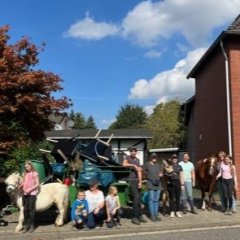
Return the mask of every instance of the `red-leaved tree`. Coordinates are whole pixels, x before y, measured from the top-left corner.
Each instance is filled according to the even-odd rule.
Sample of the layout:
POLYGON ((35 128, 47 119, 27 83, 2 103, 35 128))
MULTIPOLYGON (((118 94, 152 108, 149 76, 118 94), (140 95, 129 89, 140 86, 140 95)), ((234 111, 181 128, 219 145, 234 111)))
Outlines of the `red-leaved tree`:
POLYGON ((39 61, 38 57, 39 51, 43 51, 44 45, 43 43, 39 48, 30 42, 28 38, 23 38, 14 44, 9 44, 9 34, 8 36, 9 26, 0 27, 0 152, 5 151, 14 144, 20 145, 26 142, 41 140, 44 135, 44 131, 48 130, 52 127, 48 117, 53 113, 57 113, 67 108, 71 105, 71 100, 66 97, 56 99, 52 94, 63 89, 61 85, 62 80, 58 75, 40 70, 36 70, 36 66, 39 61))

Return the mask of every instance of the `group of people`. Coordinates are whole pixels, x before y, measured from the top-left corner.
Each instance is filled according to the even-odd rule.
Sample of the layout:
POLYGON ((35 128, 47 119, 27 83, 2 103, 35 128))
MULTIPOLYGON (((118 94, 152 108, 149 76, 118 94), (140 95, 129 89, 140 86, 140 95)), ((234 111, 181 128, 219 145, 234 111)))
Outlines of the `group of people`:
POLYGON ((131 148, 130 155, 125 158, 123 162, 123 166, 132 168, 132 170, 129 177, 130 189, 133 202, 133 212, 132 223, 139 225, 148 221, 142 217, 141 198, 142 176, 144 173, 146 180, 146 185, 148 192, 148 204, 150 217, 151 221, 161 221, 159 210, 159 202, 161 190, 161 178, 165 177, 167 184, 167 188, 169 196, 170 217, 181 217, 180 208, 180 203, 182 203, 182 211, 185 215, 187 212, 187 203, 189 203, 192 214, 197 214, 193 201, 192 187, 195 187, 195 176, 194 165, 190 161, 189 153, 183 153, 183 161, 178 162, 178 157, 175 153, 171 158, 171 163, 164 162, 162 166, 157 160, 157 156, 154 152, 150 157, 149 161, 141 168, 139 159, 137 157, 137 148, 131 148))
MULTIPOLYGON (((148 195, 148 204, 150 219, 152 221, 161 221, 159 210, 160 195, 162 187, 161 184, 161 178, 165 178, 167 182, 167 189, 169 196, 170 218, 176 217, 181 218, 181 212, 186 215, 187 211, 187 204, 189 204, 192 214, 197 214, 193 200, 193 188, 196 183, 194 166, 190 159, 189 153, 184 152, 182 161, 179 162, 177 154, 171 156, 170 163, 165 161, 161 165, 157 159, 157 155, 153 153, 150 157, 149 161, 142 166, 140 165, 140 161, 137 157, 137 149, 134 147, 130 149, 130 155, 126 156, 123 162, 123 166, 130 169, 129 179, 129 187, 132 200, 132 223, 137 225, 148 222, 143 216, 141 199, 142 197, 142 189, 143 175, 145 176, 148 195)), ((118 189, 114 186, 110 186, 108 190, 108 194, 105 199, 103 192, 98 187, 98 181, 94 180, 89 182, 89 190, 84 191, 80 190, 77 195, 77 199, 74 202, 71 209, 71 218, 73 225, 79 228, 86 226, 91 229, 97 226, 102 226, 105 220, 108 228, 121 225, 120 220, 123 213, 118 195, 118 189)), ((237 181, 236 170, 231 157, 222 151, 218 152, 218 162, 217 189, 219 193, 222 207, 225 214, 229 215, 236 212, 235 194, 237 189, 237 181)), ((39 177, 37 172, 30 161, 25 161, 25 169, 22 182, 19 186, 23 193, 24 219, 25 220, 23 232, 34 232, 34 222, 35 208, 39 185, 39 177)))

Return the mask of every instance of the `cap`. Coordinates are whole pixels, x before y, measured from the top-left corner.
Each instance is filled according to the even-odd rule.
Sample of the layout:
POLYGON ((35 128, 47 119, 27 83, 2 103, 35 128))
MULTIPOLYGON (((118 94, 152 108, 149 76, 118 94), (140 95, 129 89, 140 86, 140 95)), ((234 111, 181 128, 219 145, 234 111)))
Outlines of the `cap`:
POLYGON ((152 153, 151 156, 151 158, 157 158, 157 154, 156 153, 152 153))
POLYGON ((177 154, 173 154, 171 157, 171 159, 178 159, 178 158, 177 154))
POLYGON ((130 153, 132 151, 137 151, 137 148, 135 147, 131 147, 130 149, 130 153))

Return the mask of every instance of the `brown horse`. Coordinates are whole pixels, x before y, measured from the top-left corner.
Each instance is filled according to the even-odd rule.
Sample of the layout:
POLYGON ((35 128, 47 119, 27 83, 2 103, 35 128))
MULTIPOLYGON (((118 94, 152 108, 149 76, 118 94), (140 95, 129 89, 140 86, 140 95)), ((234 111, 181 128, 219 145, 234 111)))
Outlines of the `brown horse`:
POLYGON ((215 190, 216 186, 216 177, 218 173, 218 161, 216 157, 215 156, 211 156, 207 158, 202 160, 199 160, 196 165, 196 178, 198 182, 201 191, 202 209, 203 210, 205 210, 206 206, 205 199, 205 193, 208 192, 208 200, 207 209, 210 210, 212 209, 213 194, 215 190))

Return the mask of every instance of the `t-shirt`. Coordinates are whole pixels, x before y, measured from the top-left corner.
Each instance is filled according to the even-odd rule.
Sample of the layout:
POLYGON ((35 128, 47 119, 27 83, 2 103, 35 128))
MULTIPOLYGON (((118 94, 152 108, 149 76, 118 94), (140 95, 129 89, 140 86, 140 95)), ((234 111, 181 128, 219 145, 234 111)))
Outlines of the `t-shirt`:
POLYGON ((102 191, 98 190, 98 192, 94 194, 89 190, 86 191, 86 195, 85 199, 87 200, 89 209, 89 212, 92 212, 95 208, 99 207, 99 204, 103 202, 104 202, 104 196, 102 191))
POLYGON ((72 206, 71 215, 71 220, 75 220, 76 215, 82 215, 84 210, 85 210, 87 214, 89 210, 88 208, 88 204, 87 200, 83 199, 83 200, 76 199, 72 206))
POLYGON ((112 212, 114 209, 115 208, 118 206, 118 199, 119 197, 117 195, 115 196, 108 195, 106 198, 106 203, 108 207, 109 213, 113 213, 112 212))
POLYGON ((159 163, 156 163, 152 164, 151 162, 147 162, 144 166, 143 168, 146 174, 147 182, 147 188, 151 190, 156 190, 161 189, 161 185, 160 181, 158 186, 153 185, 152 181, 156 180, 160 180, 160 177, 159 175, 161 170, 161 167, 159 163))
MULTIPOLYGON (((126 157, 126 161, 127 160, 129 164, 132 164, 137 166, 140 167, 140 161, 137 157, 133 158, 129 155, 129 156, 126 157)), ((131 167, 131 171, 129 177, 130 180, 138 180, 138 176, 136 170, 132 168, 131 167)))
POLYGON ((191 172, 194 170, 194 166, 193 163, 188 161, 189 162, 187 162, 182 161, 178 164, 182 167, 183 173, 184 182, 192 182, 192 176, 191 172))
POLYGON ((30 190, 29 189, 33 188, 36 184, 37 179, 38 177, 38 173, 35 171, 29 171, 31 172, 26 172, 24 179, 23 186, 24 195, 37 195, 38 191, 38 189, 37 188, 30 192, 31 193, 26 193, 30 190))

